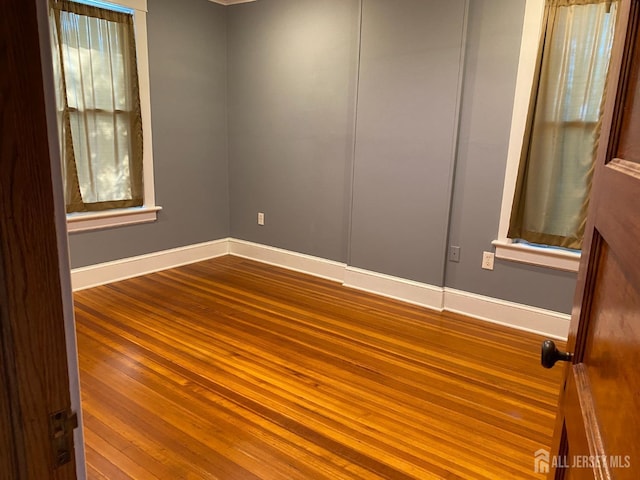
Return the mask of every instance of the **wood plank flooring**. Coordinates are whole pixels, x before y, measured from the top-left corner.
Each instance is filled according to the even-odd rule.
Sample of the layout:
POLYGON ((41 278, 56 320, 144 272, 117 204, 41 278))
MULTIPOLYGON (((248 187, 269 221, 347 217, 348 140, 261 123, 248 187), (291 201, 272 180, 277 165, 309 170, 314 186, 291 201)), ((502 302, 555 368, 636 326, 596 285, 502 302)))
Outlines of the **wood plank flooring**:
POLYGON ((380 479, 542 479, 533 472, 534 452, 550 444, 561 371, 539 368, 540 337, 452 314, 439 314, 426 309, 345 288, 336 283, 231 256, 227 256, 80 292, 75 295, 79 356, 89 478, 158 480, 199 479, 241 480, 380 479))

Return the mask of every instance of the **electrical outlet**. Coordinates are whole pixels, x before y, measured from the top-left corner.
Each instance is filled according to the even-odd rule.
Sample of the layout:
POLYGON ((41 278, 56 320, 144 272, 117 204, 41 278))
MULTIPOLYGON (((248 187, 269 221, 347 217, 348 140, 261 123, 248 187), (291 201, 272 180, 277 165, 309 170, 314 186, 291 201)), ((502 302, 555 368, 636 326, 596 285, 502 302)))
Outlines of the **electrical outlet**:
POLYGON ((494 260, 495 254, 492 252, 488 252, 484 251, 483 254, 482 264, 482 268, 488 270, 493 270, 494 268, 494 260))
POLYGON ((449 260, 456 263, 460 261, 460 250, 461 250, 459 246, 450 246, 449 256, 449 260))
POLYGON ((265 214, 262 212, 258 212, 257 217, 257 221, 258 225, 263 226, 264 226, 265 222, 265 214))

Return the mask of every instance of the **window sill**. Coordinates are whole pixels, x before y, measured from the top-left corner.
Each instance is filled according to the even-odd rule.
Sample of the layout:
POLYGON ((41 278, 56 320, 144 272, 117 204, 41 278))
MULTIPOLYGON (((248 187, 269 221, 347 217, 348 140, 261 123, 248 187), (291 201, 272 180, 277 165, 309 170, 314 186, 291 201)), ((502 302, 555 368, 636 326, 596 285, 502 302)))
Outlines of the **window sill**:
POLYGON ((492 242, 496 250, 496 258, 539 266, 541 266, 566 271, 577 272, 579 267, 581 255, 578 253, 569 252, 561 249, 534 247, 529 245, 515 244, 508 240, 496 240, 492 242))
POLYGON ((155 206, 145 206, 139 207, 125 208, 99 212, 83 212, 67 214, 67 229, 69 233, 95 230, 135 224, 152 222, 157 220, 157 213, 163 207, 155 206))

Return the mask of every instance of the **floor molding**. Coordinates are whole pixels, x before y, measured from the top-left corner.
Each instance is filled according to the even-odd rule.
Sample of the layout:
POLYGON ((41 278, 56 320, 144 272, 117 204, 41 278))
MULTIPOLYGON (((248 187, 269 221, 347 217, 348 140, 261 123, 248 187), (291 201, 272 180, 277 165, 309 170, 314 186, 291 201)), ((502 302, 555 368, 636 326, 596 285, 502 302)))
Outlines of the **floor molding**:
POLYGON ((229 239, 218 240, 171 249, 84 267, 72 269, 71 274, 73 291, 77 291, 151 273, 229 254, 229 239))
POLYGON ((444 302, 445 310, 466 315, 478 319, 557 339, 566 340, 568 335, 570 315, 512 302, 453 289, 444 288, 444 302))
POLYGON ((567 339, 570 319, 569 315, 463 291, 431 285, 349 266, 343 263, 233 238, 228 238, 94 265, 71 270, 73 291, 76 291, 229 254, 316 276, 341 283, 346 286, 436 310, 459 313, 478 319, 558 339, 567 339))
POLYGON ((401 278, 370 271, 348 266, 347 265, 343 284, 348 287, 357 289, 425 307, 439 311, 443 311, 443 288, 401 278))
POLYGON ((308 274, 342 283, 344 281, 346 264, 322 258, 299 253, 256 243, 231 238, 229 241, 229 253, 233 255, 258 261, 280 267, 308 274))

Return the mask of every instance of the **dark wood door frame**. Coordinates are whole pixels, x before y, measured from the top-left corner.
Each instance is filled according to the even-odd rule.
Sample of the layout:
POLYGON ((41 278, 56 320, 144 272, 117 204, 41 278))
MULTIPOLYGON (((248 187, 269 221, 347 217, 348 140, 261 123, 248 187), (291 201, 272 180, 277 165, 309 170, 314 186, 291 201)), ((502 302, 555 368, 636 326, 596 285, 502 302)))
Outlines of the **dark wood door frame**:
POLYGON ((608 90, 600 137, 587 223, 567 348, 574 355, 571 363, 564 367, 564 387, 561 392, 551 453, 567 460, 563 468, 552 465, 548 479, 578 478, 637 478, 638 471, 637 458, 637 401, 632 401, 638 377, 634 369, 640 348, 640 331, 637 327, 638 314, 637 303, 640 280, 640 225, 637 215, 640 210, 640 171, 638 164, 640 149, 636 140, 640 114, 640 102, 634 100, 639 84, 640 44, 638 40, 640 20, 640 0, 621 0, 618 5, 619 11, 607 85, 608 90), (593 459, 606 459, 601 462, 594 462, 593 468, 566 469, 578 457, 586 455, 593 459), (615 408, 605 402, 602 398, 612 398, 615 391, 615 408), (626 416, 613 419, 605 413, 613 411, 626 416), (620 457, 620 463, 609 465, 607 458, 620 457), (623 338, 609 332, 624 332, 623 338), (630 458, 631 464, 621 467, 626 464, 625 458, 630 458))
MULTIPOLYGON (((0 378, 3 388, 0 392, 0 479, 25 480, 66 480, 76 478, 75 456, 66 465, 56 468, 50 437, 49 417, 51 413, 70 409, 71 403, 66 345, 74 344, 73 337, 69 338, 69 310, 71 303, 65 226, 60 221, 61 175, 51 162, 60 160, 50 145, 55 145, 51 122, 47 122, 47 106, 51 107, 53 90, 50 76, 44 74, 42 65, 49 65, 48 34, 40 25, 46 25, 47 2, 43 0, 2 1, 0 20, 0 186, 0 378)), ((70 354, 77 357, 74 347, 70 354)))

